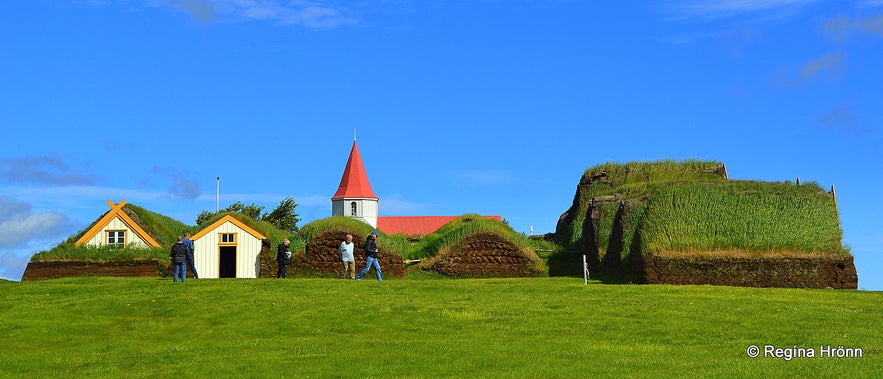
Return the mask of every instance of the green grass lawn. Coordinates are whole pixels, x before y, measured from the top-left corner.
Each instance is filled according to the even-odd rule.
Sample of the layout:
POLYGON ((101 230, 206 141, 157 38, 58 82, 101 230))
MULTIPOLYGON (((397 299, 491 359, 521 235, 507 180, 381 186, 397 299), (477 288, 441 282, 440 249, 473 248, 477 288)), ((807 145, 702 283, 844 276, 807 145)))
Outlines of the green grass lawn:
POLYGON ((290 278, 286 280, 254 279, 189 280, 185 285, 160 278, 74 278, 45 281, 0 283, 0 377, 465 377, 877 377, 883 370, 883 292, 683 286, 583 284, 579 278, 482 279, 418 279, 356 282, 344 280, 290 278), (748 345, 811 348, 819 355, 819 345, 862 349, 864 358, 749 358, 745 352, 748 345))

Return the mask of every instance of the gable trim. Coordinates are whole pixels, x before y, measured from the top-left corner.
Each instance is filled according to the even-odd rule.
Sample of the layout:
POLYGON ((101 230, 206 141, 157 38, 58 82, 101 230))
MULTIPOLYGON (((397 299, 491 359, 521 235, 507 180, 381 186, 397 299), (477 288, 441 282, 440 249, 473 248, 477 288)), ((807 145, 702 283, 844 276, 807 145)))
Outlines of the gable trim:
POLYGON ((161 245, 144 230, 121 209, 126 203, 124 198, 118 205, 109 200, 107 202, 111 209, 97 222, 79 239, 75 243, 76 246, 80 246, 86 243, 105 228, 114 218, 118 218, 150 247, 161 247, 161 245))
POLYGON ((227 222, 229 222, 235 225, 249 234, 258 239, 262 240, 267 238, 259 232, 251 228, 245 224, 228 214, 223 217, 204 229, 195 234, 191 236, 191 240, 196 240, 207 234, 221 225, 227 222))

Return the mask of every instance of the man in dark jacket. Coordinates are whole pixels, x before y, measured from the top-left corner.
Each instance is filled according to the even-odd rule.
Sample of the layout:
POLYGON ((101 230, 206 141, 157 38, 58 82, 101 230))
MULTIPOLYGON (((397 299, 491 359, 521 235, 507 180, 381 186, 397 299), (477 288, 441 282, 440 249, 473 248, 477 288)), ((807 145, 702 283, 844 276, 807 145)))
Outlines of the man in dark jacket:
POLYGON ((195 268, 194 261, 194 244, 190 238, 191 236, 189 232, 185 234, 182 242, 188 247, 188 251, 186 255, 186 264, 190 271, 192 272, 195 279, 199 279, 198 274, 195 268))
POLYGON ((382 281, 382 276, 381 267, 379 263, 378 256, 379 249, 377 248, 376 241, 378 234, 376 231, 372 231, 367 238, 364 247, 366 265, 364 269, 356 276, 356 280, 361 280, 364 275, 369 271, 372 266, 374 268, 376 275, 378 281, 382 281))
POLYGON ((174 282, 176 283, 180 277, 182 282, 186 282, 186 266, 185 268, 186 255, 188 251, 188 247, 183 242, 183 238, 178 235, 177 242, 171 247, 170 256, 174 269, 174 282))
POLYGON ((286 267, 290 262, 291 253, 288 249, 290 242, 288 239, 285 239, 283 243, 278 246, 277 257, 278 268, 277 273, 277 278, 286 278, 286 267))

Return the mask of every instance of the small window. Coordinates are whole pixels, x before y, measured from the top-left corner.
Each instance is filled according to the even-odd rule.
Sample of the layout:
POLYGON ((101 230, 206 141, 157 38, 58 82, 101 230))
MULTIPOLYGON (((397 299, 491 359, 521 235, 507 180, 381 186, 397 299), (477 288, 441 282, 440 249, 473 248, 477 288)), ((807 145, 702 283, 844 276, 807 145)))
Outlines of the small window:
POLYGON ((221 233, 220 236, 220 243, 223 244, 234 244, 236 243, 235 238, 235 233, 221 233))
POLYGON ((351 216, 355 217, 356 216, 358 215, 357 208, 357 203, 355 202, 351 202, 351 216))
POLYGON ((111 231, 107 231, 107 245, 126 245, 126 230, 113 230, 111 231))

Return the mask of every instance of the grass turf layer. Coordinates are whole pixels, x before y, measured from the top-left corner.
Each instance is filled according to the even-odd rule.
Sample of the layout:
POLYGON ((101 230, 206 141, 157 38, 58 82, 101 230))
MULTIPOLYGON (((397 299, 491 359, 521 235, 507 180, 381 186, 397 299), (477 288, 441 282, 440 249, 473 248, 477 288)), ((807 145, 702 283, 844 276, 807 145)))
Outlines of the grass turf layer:
POLYGON ((605 265, 609 275, 622 281, 637 280, 641 270, 633 265, 644 255, 690 256, 712 254, 718 256, 747 257, 783 256, 798 257, 815 257, 827 255, 849 256, 848 247, 843 246, 838 212, 834 198, 816 183, 765 182, 727 179, 725 168, 721 162, 688 160, 650 162, 608 163, 587 169, 580 181, 571 208, 561 217, 556 232, 556 239, 566 253, 587 254, 590 258, 589 266, 605 265))
POLYGON ((50 376, 131 377, 183 376, 188 377, 587 377, 873 377, 883 370, 883 330, 877 327, 883 307, 883 292, 693 286, 637 286, 583 285, 581 280, 565 278, 422 280, 373 282, 320 279, 258 280, 190 280, 184 285, 157 278, 71 278, 33 282, 0 282, 0 377, 46 377, 50 376), (864 358, 748 358, 746 347, 767 344, 782 348, 840 346, 863 349, 864 358))

